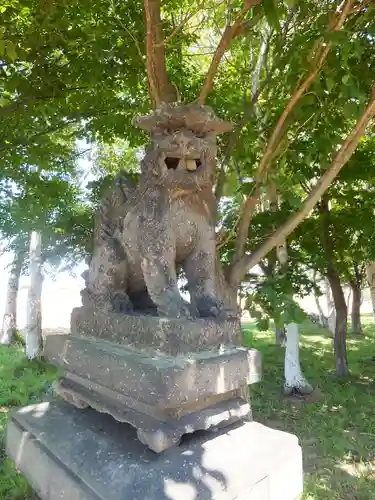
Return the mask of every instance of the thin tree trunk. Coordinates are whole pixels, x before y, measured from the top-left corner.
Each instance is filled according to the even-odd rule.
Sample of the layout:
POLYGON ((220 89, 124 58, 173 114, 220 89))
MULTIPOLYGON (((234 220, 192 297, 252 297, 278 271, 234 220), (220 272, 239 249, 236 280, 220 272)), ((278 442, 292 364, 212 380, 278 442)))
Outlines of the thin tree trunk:
POLYGON ((332 265, 330 265, 327 274, 334 300, 336 312, 336 325, 334 337, 334 348, 336 363, 336 374, 339 376, 347 376, 349 373, 347 358, 346 342, 347 330, 347 307, 344 294, 338 273, 337 272, 332 265))
POLYGON ((351 320, 352 326, 351 328, 353 333, 363 333, 362 328, 360 311, 362 294, 361 289, 358 284, 353 281, 351 284, 352 293, 352 297, 351 320))
POLYGON ((284 392, 286 395, 290 395, 296 392, 303 394, 310 394, 314 390, 303 375, 301 370, 299 354, 299 326, 295 323, 291 323, 287 325, 286 346, 285 353, 284 374, 285 378, 284 387, 284 392))
POLYGON ((350 302, 352 293, 352 289, 350 285, 349 287, 346 301, 348 310, 350 309, 350 302))
POLYGON ((30 241, 29 260, 30 258, 30 283, 27 302, 27 314, 25 331, 26 355, 28 359, 33 359, 41 356, 43 346, 41 321, 42 317, 41 312, 42 274, 41 246, 42 242, 40 231, 32 231, 30 241))
POLYGON ((341 283, 340 277, 335 267, 334 254, 334 241, 332 235, 329 200, 328 196, 324 196, 321 201, 319 209, 320 211, 322 224, 321 241, 325 254, 327 265, 327 271, 326 275, 333 298, 336 313, 336 317, 334 337, 334 349, 336 364, 336 374, 339 376, 345 376, 349 374, 347 358, 346 344, 347 328, 347 306, 343 289, 341 283))
POLYGON ((318 312, 319 318, 319 322, 320 326, 326 328, 328 324, 328 322, 327 318, 324 313, 320 303, 318 295, 315 293, 314 292, 314 297, 316 305, 318 312))
POLYGON ((7 289, 7 294, 2 327, 0 338, 0 344, 11 344, 14 338, 17 328, 17 302, 19 283, 24 257, 24 252, 22 251, 15 254, 14 259, 11 265, 9 275, 7 289))
POLYGON ((330 284, 328 280, 325 280, 325 284, 326 292, 325 292, 327 304, 327 325, 332 334, 335 335, 336 325, 336 313, 335 304, 333 299, 332 292, 330 284))
MULTIPOLYGON (((286 345, 284 363, 284 392, 286 395, 290 395, 294 393, 301 394, 309 394, 314 390, 303 375, 300 364, 299 349, 299 326, 295 323, 290 323, 286 325, 286 345)), ((280 245, 276 248, 277 259, 279 260, 281 268, 281 272, 285 273, 288 265, 288 254, 286 240, 280 245)))
POLYGON ((275 330, 275 334, 276 344, 281 346, 284 347, 285 347, 287 342, 285 326, 281 328, 275 327, 274 332, 275 330))
POLYGON ((375 324, 375 261, 372 262, 368 263, 366 267, 366 273, 367 277, 368 285, 370 289, 371 298, 373 315, 373 320, 375 324))

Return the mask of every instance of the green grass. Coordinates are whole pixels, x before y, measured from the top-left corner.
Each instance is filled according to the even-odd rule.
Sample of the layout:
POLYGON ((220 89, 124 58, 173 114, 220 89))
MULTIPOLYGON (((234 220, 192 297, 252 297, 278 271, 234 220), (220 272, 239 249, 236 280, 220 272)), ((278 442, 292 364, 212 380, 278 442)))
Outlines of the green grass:
POLYGON ((375 330, 370 325, 372 318, 363 318, 365 336, 348 337, 348 356, 351 375, 347 380, 339 380, 331 374, 335 367, 332 349, 332 340, 325 330, 311 324, 302 326, 301 347, 301 363, 305 376, 321 394, 319 401, 312 403, 304 403, 285 399, 282 395, 284 350, 275 344, 272 332, 257 332, 254 325, 244 325, 247 344, 258 349, 262 355, 264 370, 263 382, 252 387, 252 402, 255 419, 272 427, 296 434, 301 442, 304 459, 305 485, 304 500, 375 500, 375 330))
MULTIPOLYGON (((305 489, 304 500, 375 500, 375 329, 369 326, 373 319, 364 317, 365 335, 348 338, 348 353, 351 376, 345 380, 339 380, 331 375, 334 368, 334 360, 332 350, 332 340, 325 330, 310 324, 302 326, 301 351, 301 363, 307 379, 322 392, 321 398, 316 403, 305 403, 288 400, 282 397, 284 349, 275 345, 272 332, 258 332, 252 324, 244 325, 247 344, 258 349, 262 353, 264 371, 263 382, 252 387, 252 402, 255 419, 273 427, 293 433, 299 437, 304 454, 305 489)), ((15 470, 10 461, 6 459, 4 448, 4 431, 12 408, 50 397, 51 383, 57 375, 53 367, 40 363, 26 361, 20 345, 13 347, 0 347, 0 500, 33 500, 33 495, 26 481, 15 470)))
POLYGON ((37 402, 45 398, 51 390, 51 384, 57 374, 54 367, 36 361, 30 362, 24 357, 22 344, 10 347, 6 346, 0 346, 0 500, 31 500, 35 498, 28 484, 22 476, 18 474, 10 460, 5 457, 5 430, 11 409, 15 407, 37 402))

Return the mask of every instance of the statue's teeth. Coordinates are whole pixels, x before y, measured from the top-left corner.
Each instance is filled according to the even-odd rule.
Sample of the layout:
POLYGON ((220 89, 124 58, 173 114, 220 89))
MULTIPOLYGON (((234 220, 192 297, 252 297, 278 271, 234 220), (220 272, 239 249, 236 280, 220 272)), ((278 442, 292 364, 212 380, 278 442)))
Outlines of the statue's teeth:
POLYGON ((196 161, 191 159, 187 159, 186 162, 186 167, 188 171, 195 171, 197 168, 196 161))

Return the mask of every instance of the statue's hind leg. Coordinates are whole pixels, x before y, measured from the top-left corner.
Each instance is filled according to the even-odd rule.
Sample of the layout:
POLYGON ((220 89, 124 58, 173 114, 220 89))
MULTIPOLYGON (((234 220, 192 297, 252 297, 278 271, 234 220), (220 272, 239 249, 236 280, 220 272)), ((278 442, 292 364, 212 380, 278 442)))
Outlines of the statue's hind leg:
POLYGON ((95 249, 86 278, 86 288, 82 294, 83 305, 87 305, 94 306, 109 312, 127 312, 132 310, 132 304, 126 292, 127 261, 125 255, 121 259, 113 245, 106 243, 95 249))

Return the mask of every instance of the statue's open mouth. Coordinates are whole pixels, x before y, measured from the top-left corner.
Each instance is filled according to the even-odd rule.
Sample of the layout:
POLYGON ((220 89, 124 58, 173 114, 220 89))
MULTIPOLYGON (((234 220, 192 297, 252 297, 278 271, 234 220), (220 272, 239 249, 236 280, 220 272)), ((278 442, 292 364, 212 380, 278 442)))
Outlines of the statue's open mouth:
POLYGON ((168 169, 177 170, 175 169, 183 170, 187 170, 192 172, 197 170, 201 165, 201 158, 189 158, 173 157, 169 156, 165 158, 165 163, 168 169))

